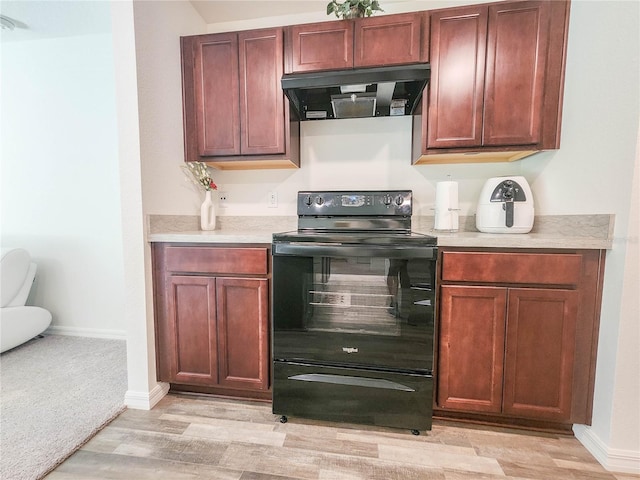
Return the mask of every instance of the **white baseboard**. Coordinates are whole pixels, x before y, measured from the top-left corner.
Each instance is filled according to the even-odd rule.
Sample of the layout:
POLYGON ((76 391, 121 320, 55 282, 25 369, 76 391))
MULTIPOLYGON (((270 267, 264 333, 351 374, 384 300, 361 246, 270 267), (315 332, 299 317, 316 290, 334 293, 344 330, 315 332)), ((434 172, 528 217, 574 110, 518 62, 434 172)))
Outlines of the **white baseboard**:
POLYGON ((150 410, 168 393, 170 386, 168 383, 159 383, 149 392, 139 391, 139 392, 128 390, 125 394, 124 404, 129 408, 143 410, 150 410))
POLYGON ((45 335, 49 334, 54 335, 76 336, 96 338, 126 340, 127 336, 126 331, 117 330, 97 329, 77 327, 51 326, 44 332, 45 335))
POLYGON ((640 474, 640 452, 629 450, 614 449, 610 448, 595 434, 591 428, 585 425, 574 425, 573 429, 575 436, 596 459, 608 471, 624 473, 640 474))

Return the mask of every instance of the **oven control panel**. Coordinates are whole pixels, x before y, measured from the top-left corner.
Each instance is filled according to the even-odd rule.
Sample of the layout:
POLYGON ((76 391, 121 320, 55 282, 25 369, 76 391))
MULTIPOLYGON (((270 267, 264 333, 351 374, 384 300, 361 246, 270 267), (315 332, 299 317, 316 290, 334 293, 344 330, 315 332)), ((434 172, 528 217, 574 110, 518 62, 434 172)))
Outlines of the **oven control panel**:
POLYGON ((298 192, 297 212, 299 216, 313 215, 328 216, 344 215, 355 216, 369 216, 373 215, 388 216, 410 216, 412 212, 412 190, 391 190, 389 191, 304 191, 298 192))

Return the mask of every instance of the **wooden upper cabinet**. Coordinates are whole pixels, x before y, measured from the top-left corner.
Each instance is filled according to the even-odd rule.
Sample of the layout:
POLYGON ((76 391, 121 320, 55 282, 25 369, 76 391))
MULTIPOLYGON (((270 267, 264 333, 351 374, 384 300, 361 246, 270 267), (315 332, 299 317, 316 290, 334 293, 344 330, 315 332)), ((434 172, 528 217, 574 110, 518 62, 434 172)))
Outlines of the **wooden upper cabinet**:
POLYGON ((428 49, 424 43, 424 39, 428 39, 428 24, 425 19, 429 16, 424 12, 412 13, 355 19, 354 52, 354 67, 369 67, 400 64, 421 63, 428 61, 428 49))
POLYGON ((197 128, 198 152, 200 156, 231 155, 240 155, 239 86, 238 57, 238 44, 237 33, 200 36, 193 43, 195 99, 197 128))
POLYGON ((541 133, 549 23, 548 1, 526 1, 456 9, 450 13, 446 11, 432 14, 432 60, 431 101, 429 109, 428 148, 497 145, 533 145, 539 142, 541 133))
POLYGON ((528 1, 523 3, 512 3, 491 5, 489 9, 485 87, 484 133, 483 141, 484 145, 519 145, 536 144, 540 141, 541 135, 546 63, 549 35, 549 1, 528 1))
POLYGON ((299 73, 316 71, 349 69, 356 67, 368 67, 425 62, 428 60, 428 25, 426 12, 411 13, 325 22, 292 26, 287 28, 285 73, 299 73))
POLYGON ((431 41, 430 61, 432 76, 423 98, 421 122, 415 123, 413 156, 415 163, 438 163, 442 161, 509 161, 518 159, 541 150, 559 148, 562 102, 569 9, 569 1, 524 0, 477 5, 432 11, 430 15, 431 41), (469 152, 477 155, 464 157, 469 152))
POLYGON ((487 24, 487 7, 478 6, 436 12, 431 14, 431 63, 432 73, 429 86, 428 125, 428 148, 472 146, 480 146, 482 141, 482 116, 485 68, 487 24))
POLYGON ((241 32, 238 36, 239 56, 240 88, 239 92, 241 153, 245 155, 266 154, 285 154, 284 100, 280 83, 283 72, 283 35, 280 29, 241 32))
POLYGON ((297 73, 315 71, 353 68, 353 22, 348 20, 297 25, 287 28, 287 43, 288 57, 286 73, 297 73))
POLYGON ((299 124, 291 120, 280 82, 284 69, 284 47, 283 30, 279 28, 181 37, 185 155, 185 160, 206 162, 221 169, 269 168, 278 167, 289 168, 299 166, 299 124))

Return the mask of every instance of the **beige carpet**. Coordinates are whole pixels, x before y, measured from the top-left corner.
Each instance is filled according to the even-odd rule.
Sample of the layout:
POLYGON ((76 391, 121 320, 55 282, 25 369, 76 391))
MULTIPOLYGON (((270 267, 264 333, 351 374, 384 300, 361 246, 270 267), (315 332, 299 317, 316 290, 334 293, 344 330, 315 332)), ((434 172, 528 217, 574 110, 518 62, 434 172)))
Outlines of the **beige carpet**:
POLYGON ((51 335, 35 339, 0 356, 0 479, 28 480, 41 478, 81 446, 124 409, 123 401, 127 386, 125 341, 51 335))

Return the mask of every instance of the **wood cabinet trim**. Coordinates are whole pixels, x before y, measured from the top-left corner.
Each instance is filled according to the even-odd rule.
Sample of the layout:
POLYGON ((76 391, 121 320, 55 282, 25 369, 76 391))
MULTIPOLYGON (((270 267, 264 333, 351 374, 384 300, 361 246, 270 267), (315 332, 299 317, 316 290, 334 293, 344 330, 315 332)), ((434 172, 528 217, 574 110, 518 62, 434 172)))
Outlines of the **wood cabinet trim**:
POLYGON ((578 254, 540 253, 506 253, 484 252, 442 252, 442 281, 480 282, 515 284, 575 285, 579 283, 582 267, 582 256, 578 254))
POLYGON ((169 272, 186 272, 195 273, 240 275, 247 274, 266 275, 268 271, 268 248, 253 248, 241 247, 237 248, 209 247, 200 246, 196 247, 166 246, 165 270, 169 272))
POLYGON ((541 145, 541 149, 560 149, 563 104, 563 100, 565 76, 565 68, 567 51, 570 11, 570 1, 553 1, 548 3, 550 10, 549 43, 548 58, 545 75, 543 118, 541 145))

